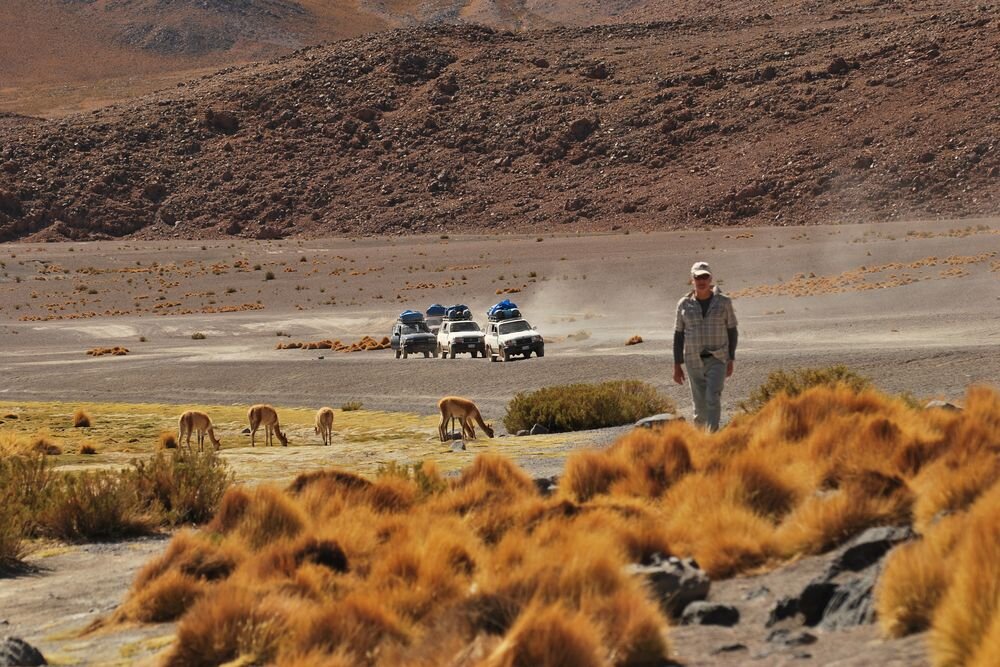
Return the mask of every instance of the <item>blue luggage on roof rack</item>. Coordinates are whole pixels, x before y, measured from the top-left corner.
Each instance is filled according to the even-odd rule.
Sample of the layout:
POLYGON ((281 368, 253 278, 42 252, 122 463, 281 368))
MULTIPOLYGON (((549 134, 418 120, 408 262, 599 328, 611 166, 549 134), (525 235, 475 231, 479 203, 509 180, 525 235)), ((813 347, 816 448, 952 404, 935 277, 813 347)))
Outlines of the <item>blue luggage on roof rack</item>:
POLYGON ((424 315, 416 311, 410 310, 404 310, 399 316, 399 321, 406 323, 413 323, 425 320, 424 319, 424 315))
POLYGON ((446 319, 453 320, 468 320, 472 318, 472 314, 469 308, 465 305, 461 304, 457 304, 447 308, 445 315, 446 319))
POLYGON ((508 299, 504 299, 493 306, 487 311, 488 319, 492 321, 496 321, 516 318, 520 318, 521 314, 516 305, 508 299))
POLYGON ((446 309, 443 305, 437 304, 433 304, 427 308, 426 313, 427 317, 436 316, 444 316, 446 313, 446 309))

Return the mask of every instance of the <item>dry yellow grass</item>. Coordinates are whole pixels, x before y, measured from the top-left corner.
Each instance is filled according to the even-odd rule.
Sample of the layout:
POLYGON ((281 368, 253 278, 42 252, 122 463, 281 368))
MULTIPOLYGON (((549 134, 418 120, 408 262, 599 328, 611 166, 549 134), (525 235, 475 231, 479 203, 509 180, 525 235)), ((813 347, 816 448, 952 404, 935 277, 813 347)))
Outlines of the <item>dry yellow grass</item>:
POLYGON ((213 521, 202 533, 179 533, 165 555, 141 572, 116 620, 180 617, 178 639, 166 664, 203 664, 236 660, 297 664, 424 664, 487 665, 542 664, 655 664, 669 657, 666 618, 641 581, 626 575, 626 563, 650 561, 653 554, 693 556, 712 577, 724 577, 832 548, 871 525, 911 523, 924 537, 892 553, 877 596, 883 629, 895 636, 930 626, 937 664, 983 663, 995 642, 1000 591, 1000 484, 989 462, 1000 453, 1000 397, 991 389, 971 389, 963 412, 923 411, 871 390, 857 392, 845 387, 816 387, 794 397, 778 396, 755 414, 739 417, 720 433, 708 434, 684 423, 629 434, 604 451, 573 454, 556 495, 541 497, 532 480, 506 458, 483 453, 457 477, 444 479, 431 464, 416 474, 399 466, 374 479, 331 469, 302 474, 284 489, 271 485, 230 489, 213 521))

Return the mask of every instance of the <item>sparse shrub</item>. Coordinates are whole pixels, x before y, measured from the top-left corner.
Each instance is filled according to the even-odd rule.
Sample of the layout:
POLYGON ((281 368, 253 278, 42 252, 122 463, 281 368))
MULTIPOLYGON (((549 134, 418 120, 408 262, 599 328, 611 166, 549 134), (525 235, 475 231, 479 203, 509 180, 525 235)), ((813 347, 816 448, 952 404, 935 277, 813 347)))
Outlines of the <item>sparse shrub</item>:
POLYGON ((739 409, 749 413, 754 413, 758 411, 774 397, 782 393, 792 396, 796 396, 811 387, 824 385, 833 386, 841 383, 856 392, 868 387, 871 381, 842 365, 820 368, 806 368, 787 372, 780 370, 770 373, 765 383, 752 392, 747 400, 739 402, 739 409))
POLYGON ((267 271, 265 274, 265 281, 275 280, 275 274, 271 271, 267 271))
POLYGON ((23 554, 24 538, 31 536, 38 510, 43 506, 52 477, 51 466, 43 455, 30 456, 0 456, 0 573, 17 566, 23 554))
POLYGON ((345 403, 341 406, 341 410, 345 412, 350 411, 356 411, 361 409, 363 405, 361 401, 356 401, 352 400, 345 403))
MULTIPOLYGON (((22 505, 11 503, 4 490, 0 490, 0 574, 17 566, 23 555, 23 544, 26 532, 26 526, 28 519, 26 510, 22 505)), ((0 475, 4 474, 0 468, 0 475)), ((4 461, 0 461, 1 467, 4 461)))
POLYGON ((58 484, 54 484, 39 522, 41 531, 53 537, 69 541, 77 541, 111 539, 141 535, 150 533, 158 522, 155 509, 146 506, 128 472, 109 470, 64 475, 58 484))
POLYGON ((91 427, 91 417, 84 409, 77 409, 73 415, 73 426, 78 428, 83 427, 91 427))
POLYGON ((147 342, 148 340, 146 336, 140 336, 139 338, 139 342, 147 342))
POLYGON ((639 344, 644 342, 642 337, 638 335, 634 335, 627 340, 625 344, 627 346, 639 344))
POLYGON ((204 340, 207 336, 203 333, 199 332, 196 332, 191 335, 192 340, 204 340))
POLYGON ((520 392, 509 402, 503 422, 508 432, 529 429, 536 423, 541 424, 553 432, 573 431, 629 424, 649 415, 676 410, 672 402, 647 383, 631 380, 621 381, 611 381, 597 384, 572 384, 545 388, 532 392, 520 392))
POLYGON ((79 452, 82 455, 95 455, 97 452, 96 448, 90 444, 85 443, 81 444, 79 452))
POLYGON ((135 483, 146 504, 160 508, 165 522, 170 525, 197 524, 207 522, 214 516, 226 491, 233 482, 233 475, 228 470, 224 460, 213 451, 202 452, 177 450, 166 456, 160 451, 150 459, 133 461, 135 483))

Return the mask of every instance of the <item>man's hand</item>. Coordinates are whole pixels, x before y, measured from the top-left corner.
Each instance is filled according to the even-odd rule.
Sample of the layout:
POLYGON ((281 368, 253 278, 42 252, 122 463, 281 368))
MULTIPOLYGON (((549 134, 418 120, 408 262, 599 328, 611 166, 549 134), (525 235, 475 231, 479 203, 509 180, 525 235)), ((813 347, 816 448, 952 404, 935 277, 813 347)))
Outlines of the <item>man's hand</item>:
POLYGON ((674 371, 673 378, 676 384, 683 384, 685 379, 685 375, 681 364, 674 364, 674 371))
POLYGON ((726 378, 728 378, 732 376, 734 372, 734 362, 733 360, 729 360, 727 364, 726 374, 726 378))

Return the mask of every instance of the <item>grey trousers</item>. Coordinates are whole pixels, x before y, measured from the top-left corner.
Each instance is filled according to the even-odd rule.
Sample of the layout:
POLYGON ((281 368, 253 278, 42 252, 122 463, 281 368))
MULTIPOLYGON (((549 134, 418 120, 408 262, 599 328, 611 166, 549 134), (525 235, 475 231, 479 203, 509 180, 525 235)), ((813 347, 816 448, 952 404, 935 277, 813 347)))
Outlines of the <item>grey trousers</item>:
POLYGON ((721 397, 725 380, 727 364, 714 357, 702 359, 700 365, 688 365, 688 375, 694 406, 694 419, 697 424, 705 426, 712 432, 719 430, 721 414, 721 397))

